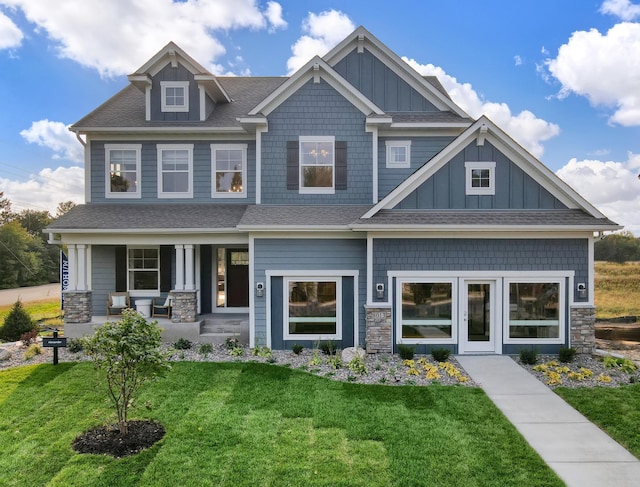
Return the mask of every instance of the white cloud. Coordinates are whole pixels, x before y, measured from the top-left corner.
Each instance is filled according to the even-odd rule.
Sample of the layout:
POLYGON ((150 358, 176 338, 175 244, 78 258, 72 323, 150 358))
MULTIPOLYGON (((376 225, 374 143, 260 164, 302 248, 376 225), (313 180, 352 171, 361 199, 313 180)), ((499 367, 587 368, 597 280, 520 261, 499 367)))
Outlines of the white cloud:
POLYGON ((24 36, 20 29, 14 24, 12 20, 1 11, 0 12, 0 49, 7 49, 19 47, 24 36))
POLYGON ((355 30, 355 26, 349 17, 344 13, 332 9, 318 14, 310 13, 303 23, 302 29, 305 34, 296 41, 292 48, 293 56, 289 58, 287 62, 288 74, 291 74, 301 67, 316 55, 323 55, 340 42, 349 34, 355 30))
POLYGON ((640 77, 640 63, 636 62, 640 57, 640 23, 623 22, 615 25, 604 35, 595 29, 574 32, 568 42, 560 47, 557 57, 546 61, 549 72, 561 83, 560 98, 565 97, 572 93, 586 97, 592 105, 615 107, 613 115, 609 119, 610 123, 628 126, 640 125, 640 95, 638 88, 640 77))
POLYGON ((640 184, 638 176, 640 172, 640 154, 629 153, 628 160, 624 162, 572 159, 555 173, 560 177, 607 216, 630 231, 640 236, 640 184))
POLYGON ((31 175, 27 181, 17 181, 4 178, 0 178, 0 190, 4 192, 4 196, 15 203, 15 210, 19 211, 26 208, 38 210, 47 209, 54 216, 59 202, 71 200, 77 203, 84 203, 84 168, 75 166, 73 167, 58 167, 54 169, 48 168, 43 169, 36 175, 31 175))
POLYGON ((402 57, 408 64, 422 74, 436 76, 448 92, 452 99, 456 103, 472 117, 477 118, 483 114, 487 116, 532 154, 536 157, 541 157, 544 151, 543 142, 559 134, 560 130, 557 125, 536 117, 532 112, 525 110, 516 115, 512 114, 511 110, 506 103, 496 103, 483 100, 469 83, 461 83, 455 78, 447 74, 442 68, 429 64, 423 65, 414 60, 402 57))
POLYGON ((523 61, 521 57, 522 56, 516 55, 515 54, 514 59, 515 66, 519 66, 523 64, 523 61))
POLYGON ((278 3, 274 1, 269 1, 265 13, 265 15, 271 26, 270 31, 274 31, 280 28, 284 29, 288 25, 286 21, 282 18, 282 6, 278 3))
POLYGON ((68 130, 68 126, 61 122, 55 122, 44 119, 39 121, 33 122, 30 128, 21 131, 20 135, 30 143, 34 143, 41 146, 50 148, 54 153, 53 159, 58 159, 62 158, 75 162, 83 162, 84 158, 84 151, 82 146, 73 133, 68 130))
POLYGON ((600 9, 601 13, 614 15, 625 21, 629 21, 634 19, 640 17, 640 5, 633 4, 628 0, 605 0, 600 9))
POLYGON ((277 2, 269 2, 266 12, 261 11, 256 0, 189 0, 178 2, 169 0, 66 0, 62 3, 49 0, 0 0, 1 4, 22 10, 27 20, 46 33, 55 43, 59 55, 99 71, 102 76, 116 76, 130 73, 141 65, 169 41, 173 40, 196 59, 211 63, 226 52, 224 46, 213 36, 214 32, 241 28, 264 29, 270 24, 274 29, 286 26, 281 17, 281 8, 277 2))

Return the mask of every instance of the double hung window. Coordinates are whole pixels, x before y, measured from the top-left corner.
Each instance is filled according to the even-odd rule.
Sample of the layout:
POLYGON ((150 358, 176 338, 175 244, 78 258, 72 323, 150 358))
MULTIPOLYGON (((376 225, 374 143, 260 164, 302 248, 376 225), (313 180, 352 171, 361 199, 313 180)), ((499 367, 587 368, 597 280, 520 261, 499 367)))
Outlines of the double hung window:
POLYGON ((213 184, 212 197, 246 197, 247 191, 246 179, 247 179, 247 144, 211 144, 212 164, 212 174, 213 184))
POLYGON ((335 187, 334 177, 335 173, 335 137, 331 136, 300 136, 300 152, 299 183, 300 193, 330 194, 334 193, 335 187))
POLYGON ((158 198, 193 198, 193 145, 185 144, 177 145, 157 145, 158 169, 158 198))
POLYGON ((160 290, 160 260, 158 247, 129 247, 127 250, 127 267, 128 289, 132 295, 152 295, 159 294, 160 290))
POLYGON ((105 144, 105 151, 106 170, 105 179, 105 194, 106 198, 141 198, 140 170, 141 164, 141 144, 105 144))

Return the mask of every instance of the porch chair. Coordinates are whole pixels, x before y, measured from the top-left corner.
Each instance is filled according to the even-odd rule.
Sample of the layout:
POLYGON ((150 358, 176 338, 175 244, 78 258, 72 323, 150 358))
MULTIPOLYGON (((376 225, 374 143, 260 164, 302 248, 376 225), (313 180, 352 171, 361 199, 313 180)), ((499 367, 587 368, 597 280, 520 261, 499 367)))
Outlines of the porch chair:
POLYGON ((171 310, 173 298, 173 296, 169 294, 161 305, 162 298, 154 298, 152 305, 152 317, 161 317, 170 318, 171 314, 171 310))
POLYGON ((122 314, 122 310, 125 309, 130 308, 130 298, 128 292, 111 292, 110 291, 106 309, 107 311, 107 317, 114 316, 119 316, 122 314))

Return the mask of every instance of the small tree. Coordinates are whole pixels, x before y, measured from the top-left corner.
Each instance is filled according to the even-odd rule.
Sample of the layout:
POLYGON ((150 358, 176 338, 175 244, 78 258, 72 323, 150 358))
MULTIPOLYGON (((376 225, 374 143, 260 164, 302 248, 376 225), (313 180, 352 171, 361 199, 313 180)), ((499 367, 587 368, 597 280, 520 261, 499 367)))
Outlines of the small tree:
POLYGON ((118 418, 118 428, 122 436, 128 433, 128 409, 142 384, 158 377, 171 368, 167 355, 162 352, 160 329, 155 321, 149 322, 140 314, 131 309, 122 311, 122 321, 108 322, 97 328, 94 336, 83 339, 83 349, 93 360, 96 367, 106 372, 108 394, 116 409, 118 418))
POLYGON ((17 300, 14 304, 8 315, 6 317, 3 325, 0 329, 0 338, 7 341, 18 341, 22 335, 31 331, 36 327, 30 315, 24 308, 20 300, 17 300))

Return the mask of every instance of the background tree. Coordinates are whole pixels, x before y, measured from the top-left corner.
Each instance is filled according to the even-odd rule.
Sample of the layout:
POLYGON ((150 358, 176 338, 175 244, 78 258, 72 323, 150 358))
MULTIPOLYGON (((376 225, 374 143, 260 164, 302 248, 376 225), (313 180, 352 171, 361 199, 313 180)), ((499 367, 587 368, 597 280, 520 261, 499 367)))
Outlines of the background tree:
POLYGON ((74 207, 76 206, 76 203, 72 201, 68 200, 69 201, 65 201, 58 203, 56 211, 56 218, 62 216, 74 207))
POLYGON ((42 257, 43 250, 41 241, 32 237, 16 220, 0 226, 0 288, 4 289, 39 284, 42 277, 42 257))
POLYGON ((2 225, 9 222, 12 218, 11 201, 4 197, 4 193, 0 191, 0 225, 2 225))
POLYGON ((594 259, 598 260, 621 263, 627 261, 640 261, 640 239, 635 237, 631 232, 625 231, 608 235, 602 239, 595 242, 594 249, 594 259))

